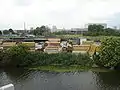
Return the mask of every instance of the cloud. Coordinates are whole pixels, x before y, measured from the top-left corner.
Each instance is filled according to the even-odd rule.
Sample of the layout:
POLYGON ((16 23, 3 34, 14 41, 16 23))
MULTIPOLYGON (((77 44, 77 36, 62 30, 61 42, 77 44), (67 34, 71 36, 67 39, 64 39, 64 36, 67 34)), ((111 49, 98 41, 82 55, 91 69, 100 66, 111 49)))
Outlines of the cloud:
MULTIPOLYGON (((11 28, 11 27, 14 29, 22 29, 23 27, 23 22, 26 22, 28 30, 31 27, 35 27, 43 25, 51 25, 49 24, 55 25, 59 28, 66 27, 64 28, 79 27, 84 26, 84 24, 89 23, 109 23, 111 20, 113 23, 118 19, 112 18, 118 13, 120 13, 120 1, 118 0, 0 0, 0 29, 11 28)), ((119 18, 118 16, 117 18, 119 18)), ((117 23, 119 23, 118 21, 117 23)))
POLYGON ((14 3, 18 6, 28 6, 32 4, 33 2, 33 0, 14 0, 14 3))

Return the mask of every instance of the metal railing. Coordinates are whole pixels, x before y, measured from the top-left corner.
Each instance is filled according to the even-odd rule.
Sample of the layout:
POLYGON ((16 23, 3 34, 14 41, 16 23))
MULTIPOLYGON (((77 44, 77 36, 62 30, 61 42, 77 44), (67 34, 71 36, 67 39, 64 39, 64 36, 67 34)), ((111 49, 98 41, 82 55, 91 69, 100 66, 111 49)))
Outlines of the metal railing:
POLYGON ((10 84, 0 87, 0 90, 14 90, 14 85, 13 84, 10 84))

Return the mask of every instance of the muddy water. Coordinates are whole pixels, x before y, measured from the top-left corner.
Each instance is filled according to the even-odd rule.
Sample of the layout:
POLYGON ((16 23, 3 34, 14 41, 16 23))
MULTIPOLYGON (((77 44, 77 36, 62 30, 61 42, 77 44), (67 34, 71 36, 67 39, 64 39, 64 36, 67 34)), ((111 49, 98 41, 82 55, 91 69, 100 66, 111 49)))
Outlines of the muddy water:
POLYGON ((15 90, 120 90, 120 72, 94 72, 90 71, 86 72, 82 72, 66 73, 60 73, 50 72, 36 71, 32 71, 21 69, 1 69, 0 72, 0 86, 7 85, 5 84, 13 83, 15 86, 15 90))

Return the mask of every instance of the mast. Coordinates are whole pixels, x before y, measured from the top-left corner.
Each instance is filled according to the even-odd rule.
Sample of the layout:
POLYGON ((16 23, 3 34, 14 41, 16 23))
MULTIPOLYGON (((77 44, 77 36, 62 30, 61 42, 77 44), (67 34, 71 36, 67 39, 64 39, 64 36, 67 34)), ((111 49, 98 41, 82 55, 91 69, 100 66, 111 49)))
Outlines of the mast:
POLYGON ((27 33, 26 30, 26 23, 24 21, 24 27, 25 35, 27 33))

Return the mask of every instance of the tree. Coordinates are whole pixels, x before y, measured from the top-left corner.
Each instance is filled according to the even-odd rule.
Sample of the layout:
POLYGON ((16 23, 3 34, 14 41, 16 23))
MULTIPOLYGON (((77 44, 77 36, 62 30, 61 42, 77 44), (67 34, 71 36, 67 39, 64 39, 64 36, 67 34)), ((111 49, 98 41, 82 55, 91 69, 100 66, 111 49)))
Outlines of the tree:
POLYGON ((89 25, 88 28, 88 32, 84 33, 84 35, 93 36, 97 36, 105 34, 104 33, 104 26, 100 25, 92 24, 94 25, 89 25))
POLYGON ((97 36, 101 35, 108 36, 120 36, 120 32, 114 29, 110 28, 103 28, 105 27, 101 25, 97 25, 96 24, 92 25, 89 25, 88 28, 88 32, 84 33, 85 36, 88 36, 86 35, 91 36, 97 36))
POLYGON ((100 57, 95 60, 95 62, 99 65, 106 67, 113 67, 120 66, 120 39, 116 38, 107 38, 109 39, 104 39, 106 40, 102 41, 102 44, 99 52, 99 56, 97 55, 95 56, 100 57))
POLYGON ((5 35, 9 34, 10 33, 9 30, 4 30, 3 33, 5 35))
POLYGON ((37 27, 34 31, 34 35, 47 35, 50 31, 50 29, 49 28, 45 26, 40 26, 42 27, 37 27))
POLYGON ((117 36, 119 36, 120 34, 120 32, 117 31, 111 28, 107 28, 104 30, 104 34, 108 36, 112 35, 117 36))
POLYGON ((2 35, 2 31, 0 31, 0 35, 2 35))
POLYGON ((15 34, 15 33, 10 27, 9 31, 11 34, 15 34))
POLYGON ((34 35, 42 35, 42 32, 38 26, 34 31, 34 35))
POLYGON ((45 36, 49 35, 51 30, 50 29, 49 27, 45 26, 43 29, 43 35, 45 35, 45 36))
POLYGON ((100 25, 92 24, 94 25, 89 25, 88 27, 88 31, 99 32, 104 30, 104 26, 100 25))
POLYGON ((22 63, 24 63, 24 60, 23 60, 26 55, 28 54, 30 49, 27 45, 23 44, 19 44, 16 46, 11 47, 5 52, 9 53, 9 60, 10 58, 9 65, 12 66, 18 66, 22 63))

